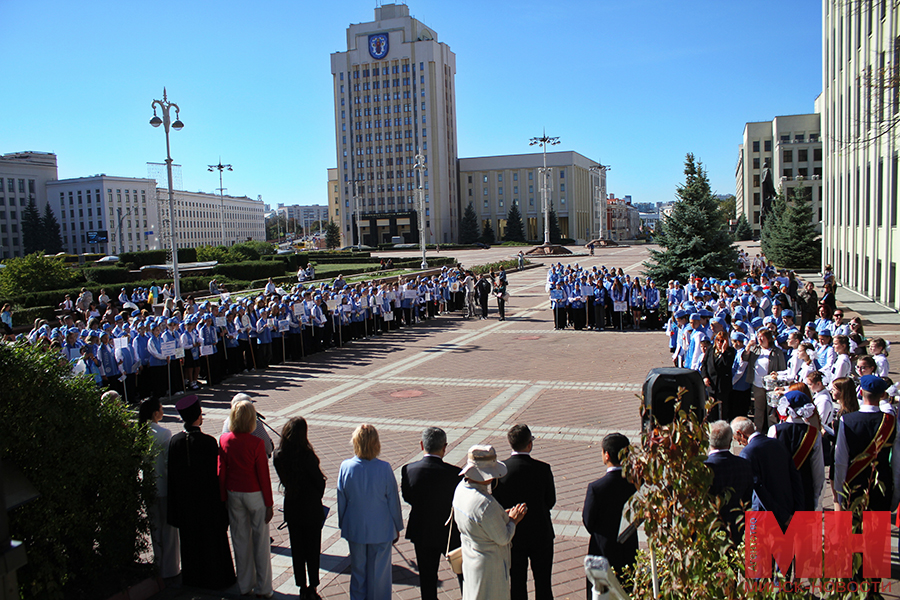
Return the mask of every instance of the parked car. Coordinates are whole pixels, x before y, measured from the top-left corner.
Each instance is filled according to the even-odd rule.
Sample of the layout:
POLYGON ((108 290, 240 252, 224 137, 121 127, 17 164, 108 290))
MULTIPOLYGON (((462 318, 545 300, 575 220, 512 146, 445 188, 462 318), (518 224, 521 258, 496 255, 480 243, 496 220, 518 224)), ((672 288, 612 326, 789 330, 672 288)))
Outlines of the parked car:
POLYGON ((119 257, 114 255, 110 255, 102 258, 95 262, 99 264, 116 263, 120 261, 119 257))

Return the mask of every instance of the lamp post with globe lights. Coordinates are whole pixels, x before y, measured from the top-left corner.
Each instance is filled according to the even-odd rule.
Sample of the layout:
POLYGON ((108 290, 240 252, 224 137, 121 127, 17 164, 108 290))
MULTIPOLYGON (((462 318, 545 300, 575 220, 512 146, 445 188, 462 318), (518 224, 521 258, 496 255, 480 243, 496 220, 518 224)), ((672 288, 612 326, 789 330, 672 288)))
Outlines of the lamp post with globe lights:
POLYGON ((550 191, 549 186, 551 171, 547 166, 546 161, 546 147, 549 145, 559 145, 559 137, 549 137, 544 130, 542 136, 531 138, 528 145, 541 145, 543 152, 543 167, 538 170, 541 178, 541 184, 542 206, 544 214, 544 246, 550 246, 550 218, 549 214, 550 202, 549 195, 550 191))
POLYGON ((221 211, 220 219, 221 217, 221 224, 222 246, 227 246, 226 240, 225 223, 224 191, 223 182, 223 170, 234 171, 231 164, 223 165, 220 159, 217 165, 208 165, 208 171, 210 172, 219 171, 220 179, 220 188, 217 189, 220 193, 221 211))
POLYGON ((598 174, 598 182, 594 189, 597 197, 596 206, 596 213, 599 219, 598 238, 601 242, 605 239, 604 234, 607 218, 607 203, 605 189, 606 189, 605 182, 606 172, 613 168, 608 165, 597 164, 597 165, 589 167, 589 170, 598 174))
POLYGON ((418 222, 419 234, 422 257, 421 268, 425 269, 428 267, 426 258, 425 225, 425 218, 426 210, 425 206, 424 179, 426 168, 426 157, 421 154, 417 154, 414 169, 418 174, 418 184, 416 189, 418 212, 418 222))
POLYGON ((172 160, 171 156, 169 135, 170 127, 178 132, 185 126, 179 117, 180 110, 177 104, 168 101, 165 86, 162 100, 154 99, 151 105, 154 114, 150 121, 151 126, 155 127, 164 126, 166 141, 167 156, 166 161, 168 185, 168 203, 169 209, 170 243, 171 248, 175 301, 180 300, 180 287, 178 266, 177 247, 175 232, 175 222, 172 160), (173 123, 170 118, 170 110, 174 107, 176 115, 173 123), (158 107, 162 113, 162 120, 156 113, 158 107))

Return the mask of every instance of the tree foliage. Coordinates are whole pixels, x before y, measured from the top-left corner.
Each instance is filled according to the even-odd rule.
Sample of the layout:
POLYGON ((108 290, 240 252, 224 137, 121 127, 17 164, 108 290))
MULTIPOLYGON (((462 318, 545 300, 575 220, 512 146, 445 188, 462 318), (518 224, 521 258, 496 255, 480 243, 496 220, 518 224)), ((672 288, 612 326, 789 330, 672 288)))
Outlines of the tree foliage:
POLYGON ((549 228, 550 244, 560 244, 562 239, 558 218, 553 204, 551 201, 549 209, 549 228))
POLYGON ((0 293, 5 297, 11 297, 20 295, 24 293, 61 289, 74 284, 78 279, 77 273, 65 265, 61 258, 47 257, 40 252, 36 252, 22 257, 11 258, 4 261, 5 268, 0 269, 0 293))
POLYGON ((155 494, 150 431, 136 424, 122 401, 103 401, 93 379, 72 375, 71 365, 56 353, 27 345, 1 344, 0 351, 0 452, 5 466, 15 463, 41 496, 9 513, 12 538, 24 541, 29 562, 18 573, 22 597, 51 599, 108 597, 98 589, 116 582, 137 560, 148 544, 149 525, 145 508, 155 494))
POLYGON ((487 219, 482 230, 481 238, 481 242, 485 244, 490 245, 494 244, 496 240, 495 234, 491 223, 491 219, 487 219))
POLYGON ((655 236, 655 242, 665 250, 650 250, 650 261, 644 263, 646 275, 658 281, 677 279, 684 281, 693 273, 697 275, 722 278, 735 268, 737 261, 737 252, 727 228, 722 226, 717 201, 711 191, 708 179, 702 164, 689 153, 685 161, 685 182, 677 187, 676 194, 678 200, 674 205, 670 215, 666 218, 661 232, 655 236))
POLYGON ((753 232, 745 214, 741 213, 737 220, 737 223, 734 236, 736 240, 741 241, 751 240, 753 236, 753 232))
POLYGON ((44 251, 44 238, 41 225, 41 217, 33 197, 29 199, 26 209, 22 213, 22 233, 24 250, 25 254, 29 254, 40 251, 44 251))
POLYGON ((326 247, 329 249, 337 248, 341 244, 340 230, 339 226, 333 221, 329 221, 325 229, 325 237, 326 247))
POLYGON ((782 190, 779 190, 771 204, 771 208, 762 216, 761 237, 761 248, 767 259, 774 261, 775 264, 782 265, 782 260, 781 253, 784 246, 782 228, 783 219, 787 210, 787 202, 782 190))
POLYGON ((507 225, 503 241, 522 242, 526 242, 523 223, 521 214, 516 203, 514 201, 507 214, 507 225))
POLYGON ((461 223, 459 241, 460 244, 472 244, 478 241, 480 236, 480 230, 477 217, 472 203, 470 201, 465 209, 461 223))
POLYGON ((45 207, 44 214, 41 219, 41 226, 43 241, 43 248, 46 254, 55 254, 63 251, 63 244, 60 231, 60 227, 55 215, 51 209, 49 202, 45 207))
POLYGON ((719 200, 718 212, 719 212, 721 222, 723 226, 727 227, 730 220, 735 219, 736 207, 736 196, 730 194, 719 200))
POLYGON ((764 242, 763 251, 778 266, 791 269, 813 268, 819 265, 821 253, 821 241, 812 220, 811 188, 800 186, 788 190, 787 199, 782 198, 781 205, 776 197, 775 208, 767 219, 763 238, 764 242))

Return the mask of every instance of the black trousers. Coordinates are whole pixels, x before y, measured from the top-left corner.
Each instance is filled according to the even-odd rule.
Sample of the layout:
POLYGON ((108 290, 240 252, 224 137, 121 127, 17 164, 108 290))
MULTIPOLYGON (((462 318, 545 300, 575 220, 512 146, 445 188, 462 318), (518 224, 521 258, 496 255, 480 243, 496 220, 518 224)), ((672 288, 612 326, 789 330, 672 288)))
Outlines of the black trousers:
POLYGON ((483 318, 487 318, 488 314, 488 299, 489 299, 487 295, 481 296, 479 296, 479 301, 483 318))
POLYGON ((295 583, 302 591, 308 587, 315 588, 320 584, 319 575, 321 544, 321 527, 309 527, 302 523, 288 522, 289 537, 291 549, 291 554, 295 583))
POLYGON ((553 600, 552 587, 553 542, 526 546, 518 545, 513 541, 511 549, 510 584, 511 593, 510 600, 528 600, 527 587, 527 572, 529 559, 535 585, 535 600, 553 600))
MULTIPOLYGON (((445 546, 436 547, 426 544, 420 544, 414 543, 416 558, 416 562, 419 573, 419 584, 422 600, 437 600, 437 591, 438 575, 442 554, 446 548, 445 546)), ((460 587, 460 591, 462 591, 463 581, 461 574, 457 576, 460 587)))

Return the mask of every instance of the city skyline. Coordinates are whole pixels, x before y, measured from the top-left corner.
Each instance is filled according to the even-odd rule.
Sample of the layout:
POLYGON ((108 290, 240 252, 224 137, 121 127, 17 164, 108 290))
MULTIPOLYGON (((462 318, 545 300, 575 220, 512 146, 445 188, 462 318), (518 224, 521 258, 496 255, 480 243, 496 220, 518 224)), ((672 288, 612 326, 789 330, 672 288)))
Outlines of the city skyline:
MULTIPOLYGON (((543 131, 561 138, 560 151, 572 150, 611 166, 607 191, 642 202, 671 201, 682 176, 684 153, 693 152, 705 165, 716 193, 734 193, 734 168, 744 123, 786 114, 809 113, 821 88, 821 4, 807 0, 787 5, 765 2, 743 7, 700 1, 689 11, 662 1, 635 2, 625 6, 602 2, 563 2, 550 8, 534 2, 518 3, 515 14, 501 6, 462 1, 450 5, 430 1, 408 2, 410 14, 434 29, 457 56, 458 145, 460 158, 531 152, 527 140, 543 131)), ((188 3, 165 15, 137 15, 126 6, 104 1, 81 7, 55 1, 39 5, 10 3, 0 8, 5 23, 29 23, 28 27, 10 27, 8 47, 20 50, 7 65, 8 80, 27 83, 0 99, 9 123, 1 153, 31 150, 58 153, 60 179, 98 174, 127 177, 147 177, 146 162, 161 162, 165 155, 164 135, 149 125, 151 100, 161 98, 163 85, 180 108, 185 129, 172 134, 172 157, 183 169, 184 190, 214 192, 220 181, 206 166, 220 159, 235 166, 223 179, 227 195, 261 196, 266 204, 326 204, 326 168, 334 167, 333 100, 329 55, 346 47, 346 27, 373 19, 375 2, 350 0, 338 12, 328 5, 299 6, 277 0, 250 7, 225 0, 212 12, 198 3, 188 3)))

